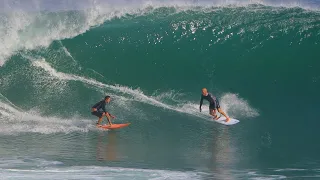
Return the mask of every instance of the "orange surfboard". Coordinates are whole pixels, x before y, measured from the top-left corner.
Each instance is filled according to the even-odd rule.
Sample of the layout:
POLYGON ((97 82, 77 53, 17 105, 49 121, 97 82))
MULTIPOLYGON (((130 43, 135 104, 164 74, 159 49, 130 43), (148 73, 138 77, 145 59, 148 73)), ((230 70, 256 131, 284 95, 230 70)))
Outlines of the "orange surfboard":
POLYGON ((125 127, 130 125, 130 123, 126 123, 124 124, 113 124, 110 126, 109 124, 97 125, 98 128, 107 129, 117 129, 125 127))

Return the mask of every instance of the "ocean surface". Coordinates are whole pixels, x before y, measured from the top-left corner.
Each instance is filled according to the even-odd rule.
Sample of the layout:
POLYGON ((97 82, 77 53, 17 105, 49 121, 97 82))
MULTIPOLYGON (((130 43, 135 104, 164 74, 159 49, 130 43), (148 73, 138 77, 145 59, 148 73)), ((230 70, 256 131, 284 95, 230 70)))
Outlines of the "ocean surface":
POLYGON ((197 1, 97 1, 2 1, 0 8, 0 179, 105 179, 134 180, 261 179, 320 179, 320 144, 318 140, 320 133, 320 1, 211 1, 207 0, 197 1), (107 109, 115 116, 114 123, 131 122, 130 126, 118 130, 104 131, 96 128, 97 117, 91 115, 90 107, 107 95, 111 95, 111 102, 107 109), (213 122, 208 113, 208 102, 204 102, 203 111, 199 112, 201 88, 205 88, 220 99, 221 108, 231 117, 241 121, 237 125, 227 126, 213 122))

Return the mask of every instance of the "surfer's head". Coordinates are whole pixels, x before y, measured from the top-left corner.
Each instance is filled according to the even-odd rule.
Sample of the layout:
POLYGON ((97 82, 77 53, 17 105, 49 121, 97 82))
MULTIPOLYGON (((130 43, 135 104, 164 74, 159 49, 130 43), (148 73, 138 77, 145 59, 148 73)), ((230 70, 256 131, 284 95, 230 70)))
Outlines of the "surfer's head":
POLYGON ((111 99, 110 96, 105 96, 104 100, 108 103, 109 103, 111 99))
POLYGON ((202 89, 202 94, 205 95, 207 95, 207 89, 205 88, 202 89))

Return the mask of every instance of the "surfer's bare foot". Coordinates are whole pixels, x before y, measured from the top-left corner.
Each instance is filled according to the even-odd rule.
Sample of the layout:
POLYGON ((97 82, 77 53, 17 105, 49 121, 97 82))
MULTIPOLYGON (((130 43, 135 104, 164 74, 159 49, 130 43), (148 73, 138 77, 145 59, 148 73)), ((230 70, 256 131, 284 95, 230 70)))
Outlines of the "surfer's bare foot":
POLYGON ((215 115, 211 118, 214 120, 216 120, 217 116, 218 115, 215 115))
POLYGON ((226 120, 227 123, 230 119, 229 116, 226 120))
POLYGON ((215 120, 218 120, 221 116, 218 117, 218 115, 216 115, 212 118, 215 120))

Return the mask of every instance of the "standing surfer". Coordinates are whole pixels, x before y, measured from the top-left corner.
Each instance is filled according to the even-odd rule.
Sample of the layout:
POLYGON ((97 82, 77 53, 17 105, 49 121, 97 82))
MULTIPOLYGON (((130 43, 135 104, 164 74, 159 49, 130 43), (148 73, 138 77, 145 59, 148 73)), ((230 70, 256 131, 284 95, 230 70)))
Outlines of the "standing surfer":
POLYGON ((209 109, 209 114, 213 116, 213 119, 218 120, 221 116, 218 118, 216 114, 216 110, 218 110, 218 112, 226 117, 226 121, 227 123, 230 119, 222 110, 219 104, 219 102, 217 98, 210 93, 209 94, 206 88, 203 88, 200 102, 200 112, 202 111, 201 107, 203 103, 203 99, 205 99, 210 102, 209 109))

